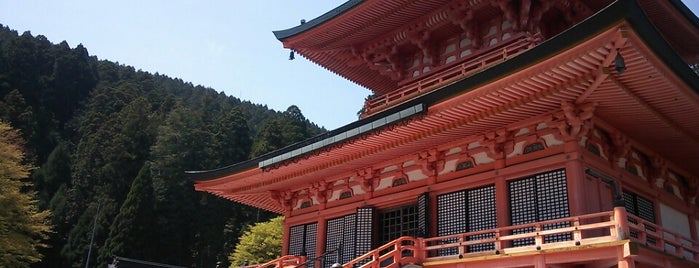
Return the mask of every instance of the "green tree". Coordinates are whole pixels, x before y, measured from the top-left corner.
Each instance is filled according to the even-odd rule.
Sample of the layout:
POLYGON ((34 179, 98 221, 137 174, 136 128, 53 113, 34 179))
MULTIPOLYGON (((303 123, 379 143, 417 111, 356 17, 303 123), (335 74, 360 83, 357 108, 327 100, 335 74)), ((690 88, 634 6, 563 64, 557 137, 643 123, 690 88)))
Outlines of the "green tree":
POLYGON ((251 157, 256 157, 275 150, 282 148, 285 144, 283 134, 281 128, 283 123, 278 119, 268 121, 262 129, 260 133, 260 137, 258 139, 253 145, 251 153, 251 157))
POLYGON ((283 119, 283 128, 282 132, 284 137, 284 142, 286 145, 301 141, 310 136, 307 119, 304 116, 299 108, 295 105, 291 105, 282 115, 283 119))
POLYGON ((208 169, 210 165, 208 157, 212 154, 206 146, 211 137, 204 125, 198 112, 178 105, 167 117, 164 124, 159 127, 155 143, 151 148, 152 166, 152 174, 154 198, 154 216, 159 227, 153 231, 157 234, 159 243, 157 249, 158 258, 152 261, 182 265, 186 265, 192 262, 191 246, 195 244, 196 220, 195 216, 196 212, 195 205, 198 201, 191 181, 187 181, 183 176, 185 170, 202 170, 205 165, 208 169))
POLYGON ((69 145, 64 142, 59 144, 58 144, 50 154, 46 162, 39 169, 35 170, 32 176, 34 178, 35 188, 38 192, 39 198, 39 208, 45 208, 61 186, 70 183, 71 176, 70 169, 71 167, 69 145))
POLYGON ((141 169, 137 177, 134 179, 127 197, 120 209, 111 226, 109 234, 104 246, 100 251, 100 262, 110 262, 113 256, 122 256, 132 258, 148 260, 154 257, 153 251, 156 247, 156 236, 151 228, 156 225, 153 215, 153 193, 152 182, 150 172, 150 166, 147 162, 141 169))
POLYGON ((42 241, 48 238, 48 234, 51 230, 48 222, 50 211, 39 211, 34 192, 26 192, 21 190, 30 183, 21 180, 28 177, 30 167, 23 163, 24 155, 22 151, 23 143, 18 132, 5 123, 0 122, 0 267, 28 267, 32 263, 40 261, 42 257, 37 248, 46 246, 42 241))
MULTIPOLYGON (((207 170, 241 162, 250 156, 253 142, 258 143, 257 155, 274 150, 324 131, 306 120, 297 107, 292 106, 284 112, 271 111, 267 106, 243 101, 215 90, 159 74, 152 74, 121 64, 97 59, 80 45, 71 49, 67 42, 52 44, 46 37, 26 32, 22 35, 0 24, 0 121, 5 121, 21 132, 25 141, 25 163, 39 167, 30 171, 40 210, 47 208, 52 212, 51 221, 53 225, 48 248, 40 248, 43 257, 36 267, 83 267, 98 202, 100 206, 97 222, 91 264, 104 266, 104 259, 93 259, 111 237, 110 243, 117 243, 121 238, 109 234, 120 225, 115 222, 143 165, 150 163, 153 192, 152 215, 157 223, 144 228, 156 236, 153 255, 144 259, 193 267, 213 267, 218 260, 225 265, 244 227, 253 222, 264 221, 272 214, 192 190, 192 182, 183 177, 185 170, 207 170)), ((122 213, 119 222, 137 222, 136 214, 122 213)), ((28 184, 22 189, 32 189, 28 184)))
POLYGON ((0 120, 10 123, 15 128, 21 130, 24 138, 26 140, 33 135, 35 128, 33 120, 33 112, 32 107, 28 106, 24 98, 18 89, 13 89, 4 96, 2 101, 0 99, 0 120))
POLYGON ((80 137, 73 168, 74 174, 71 187, 67 192, 67 202, 69 209, 64 224, 71 226, 68 238, 61 254, 75 266, 80 266, 89 242, 85 237, 89 237, 92 229, 94 213, 89 207, 95 207, 99 201, 102 209, 99 215, 94 241, 95 249, 103 245, 109 233, 109 229, 128 193, 129 187, 141 168, 149 153, 149 148, 154 138, 154 130, 149 121, 150 104, 143 97, 137 97, 141 88, 130 83, 124 83, 114 88, 105 88, 92 96, 88 105, 88 109, 80 120, 78 133, 80 137), (100 106, 103 102, 107 105, 100 106))
POLYGON ((281 256, 283 230, 282 223, 284 218, 280 216, 265 222, 258 223, 250 227, 240 238, 239 242, 234 251, 229 257, 232 267, 241 266, 245 261, 249 264, 261 264, 275 259, 281 256))

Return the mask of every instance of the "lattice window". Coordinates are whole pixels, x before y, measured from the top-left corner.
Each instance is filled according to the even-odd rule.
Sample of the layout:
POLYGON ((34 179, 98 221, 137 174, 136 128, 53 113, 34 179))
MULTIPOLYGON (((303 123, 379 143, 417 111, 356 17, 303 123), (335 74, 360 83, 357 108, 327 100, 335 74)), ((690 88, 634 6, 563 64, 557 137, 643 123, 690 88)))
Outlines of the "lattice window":
MULTIPOLYGON (((316 251, 317 227, 317 223, 311 223, 309 224, 298 225, 290 227, 289 242, 289 254, 298 256, 305 255, 309 261, 315 259, 316 251)), ((309 262, 306 266, 311 268, 315 266, 313 262, 309 262)))
MULTIPOLYGON (((511 223, 513 225, 519 225, 538 221, 538 215, 536 203, 536 196, 531 193, 536 192, 535 186, 536 188, 535 178, 530 179, 523 179, 509 182, 511 223)), ((534 239, 518 239, 513 241, 513 246, 521 246, 534 244, 534 239)), ((517 234, 531 232, 535 230, 534 228, 522 228, 513 230, 513 234, 517 234)))
MULTIPOLYGON (((468 199, 468 232, 478 231, 496 228, 496 205, 494 201, 495 199, 495 186, 489 186, 467 191, 468 199)), ((494 244, 481 244, 479 245, 468 246, 467 251, 470 252, 491 251, 495 249, 494 244)), ((467 237, 468 240, 477 240, 495 237, 493 233, 488 233, 486 234, 475 235, 467 237)))
MULTIPOLYGON (((316 256, 317 241, 318 229, 317 223, 314 223, 306 225, 306 255, 308 260, 315 260, 316 256)), ((308 268, 314 268, 314 262, 312 262, 307 265, 308 268)))
MULTIPOLYGON (((539 214, 539 221, 543 221, 569 217, 568 199, 567 190, 567 183, 565 171, 563 169, 537 175, 537 195, 539 199, 537 203, 539 214)), ((544 237, 544 243, 564 241, 572 240, 571 234, 559 234, 544 237)), ((545 225, 541 227, 545 230, 556 229, 570 226, 570 222, 560 222, 558 223, 545 225)))
POLYGON ((416 205, 412 205, 392 210, 381 212, 381 226, 382 230, 381 235, 381 244, 384 244, 402 236, 417 236, 418 232, 418 210, 416 205))
MULTIPOLYGON (((566 175, 565 170, 562 169, 539 174, 529 177, 508 182, 510 195, 511 225, 517 225, 569 217, 566 175)), ((571 234, 559 234, 544 237, 544 243, 563 241, 571 240, 571 234)), ((542 226, 543 230, 555 229, 570 226, 570 222, 561 222, 563 223, 550 224, 542 226)), ((514 246, 520 246, 531 245, 534 243, 533 239, 520 239, 512 241, 514 246)), ((534 231, 534 227, 513 230, 514 235, 534 231)))
MULTIPOLYGON (((437 198, 437 235, 442 236, 461 233, 465 233, 467 229, 465 224, 461 223, 467 218, 467 210, 463 209, 467 206, 466 196, 462 191, 438 195, 437 198)), ((455 248, 437 250, 437 256, 443 256, 454 255, 458 253, 457 248, 455 248)), ((457 242, 456 238, 442 240, 438 243, 445 244, 457 242)))
POLYGON ((350 261, 356 257, 356 224, 356 214, 352 214, 344 217, 344 222, 343 229, 344 237, 343 239, 344 243, 342 249, 342 261, 339 263, 345 263, 350 261))
POLYGON ((365 244, 360 244, 358 241, 366 242, 366 236, 360 235, 357 233, 360 227, 362 227, 364 232, 367 227, 366 218, 366 212, 362 212, 362 218, 359 218, 359 210, 358 213, 348 215, 338 218, 332 219, 327 221, 326 238, 326 243, 325 252, 333 252, 326 255, 323 262, 325 267, 329 267, 333 264, 338 261, 338 253, 340 258, 338 263, 346 263, 358 256, 358 247, 364 249, 365 244), (340 252, 336 251, 341 244, 340 252), (362 219, 362 222, 357 222, 362 219))
MULTIPOLYGON (((494 186, 488 186, 480 188, 443 194, 437 196, 437 212, 438 236, 442 236, 469 232, 496 228, 496 215, 495 192, 494 186)), ((494 250, 494 245, 490 244, 484 245, 474 245, 467 248, 467 252, 473 252, 490 250, 494 250)), ((456 248, 444 249, 437 252, 438 256, 453 255, 457 253, 456 248)), ((492 234, 482 234, 466 237, 470 240, 474 240, 492 237, 492 234)), ((452 243, 457 241, 455 238, 453 239, 445 239, 440 243, 452 243)))
POLYGON ((422 193, 418 198, 418 202, 417 206, 418 212, 418 222, 417 226, 418 228, 417 237, 429 237, 429 193, 422 193))
POLYGON ((329 267, 337 261, 338 255, 338 247, 342 245, 345 241, 343 241, 343 235, 344 217, 332 219, 327 221, 326 234, 326 245, 325 252, 333 252, 325 256, 324 263, 323 267, 329 267))
POLYGON ((289 254, 298 256, 302 255, 303 251, 308 249, 304 249, 305 229, 305 225, 298 225, 290 228, 289 235, 289 254))
MULTIPOLYGON (((363 208, 357 208, 356 227, 356 235, 355 254, 358 256, 362 255, 370 251, 373 247, 374 226, 375 209, 371 207, 367 207, 363 208)), ((358 266, 363 264, 367 262, 360 262, 358 266)))
MULTIPOLYGON (((655 223, 655 216, 654 205, 652 201, 636 194, 631 192, 624 191, 623 194, 625 203, 625 207, 628 213, 636 216, 642 219, 651 223, 655 223)), ((652 237, 647 237, 647 243, 652 244, 656 244, 657 240, 652 237)), ((638 239, 638 233, 635 231, 630 231, 630 236, 638 239)), ((654 232, 656 229, 650 226, 645 226, 647 230, 654 232)), ((629 218, 628 221, 634 224, 638 224, 638 222, 634 219, 629 218)))

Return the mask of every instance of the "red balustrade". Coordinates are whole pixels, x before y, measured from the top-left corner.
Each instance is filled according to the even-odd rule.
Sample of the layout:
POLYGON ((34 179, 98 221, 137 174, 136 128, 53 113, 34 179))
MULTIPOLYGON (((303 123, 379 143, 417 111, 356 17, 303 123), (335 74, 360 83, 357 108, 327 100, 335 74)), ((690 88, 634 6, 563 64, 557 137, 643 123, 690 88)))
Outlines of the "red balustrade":
POLYGON ((414 82, 405 84, 399 89, 395 91, 366 101, 364 115, 367 116, 409 99, 410 98, 429 92, 442 86, 453 82, 461 78, 472 74, 513 57, 533 47, 535 41, 530 37, 523 36, 519 38, 514 38, 509 43, 505 42, 500 49, 494 49, 487 51, 473 59, 460 64, 439 69, 433 70, 431 75, 424 77, 419 77, 420 79, 414 82))
POLYGON ((694 240, 676 232, 642 219, 639 217, 632 215, 628 215, 629 221, 630 239, 637 242, 680 258, 690 260, 699 263, 699 241, 694 240))
MULTIPOLYGON (((671 255, 694 262, 699 264, 699 241, 687 237, 627 213, 623 207, 617 207, 612 211, 596 213, 526 224, 430 238, 401 237, 358 257, 342 266, 346 268, 361 267, 401 267, 409 263, 418 264, 429 262, 458 259, 488 255, 508 254, 553 249, 569 248, 615 241, 630 240, 671 255)), ((260 265, 252 266, 266 268, 299 267, 306 261, 306 257, 284 256, 276 260, 260 265)))
POLYGON ((252 267, 259 268, 273 268, 292 267, 296 267, 302 265, 307 261, 305 256, 286 255, 281 257, 263 264, 257 265, 252 265, 252 267))

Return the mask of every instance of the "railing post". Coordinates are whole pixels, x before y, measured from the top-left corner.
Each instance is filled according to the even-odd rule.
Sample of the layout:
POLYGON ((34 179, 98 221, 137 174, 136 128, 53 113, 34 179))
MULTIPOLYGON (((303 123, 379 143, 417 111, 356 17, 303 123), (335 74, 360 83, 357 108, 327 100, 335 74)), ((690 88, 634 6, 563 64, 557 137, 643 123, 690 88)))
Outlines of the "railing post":
POLYGON ((494 246, 496 254, 500 254, 503 253, 503 242, 504 241, 500 240, 501 232, 502 232, 498 227, 495 232, 495 239, 494 246))
POLYGON ((577 228, 580 226, 580 220, 577 216, 573 222, 573 227, 574 225, 575 229, 573 232, 573 238, 575 244, 576 242, 576 245, 579 245, 582 240, 582 231, 577 228))
POLYGON ((425 262, 427 256, 426 247, 426 243, 424 240, 424 238, 417 238, 416 241, 416 256, 415 256, 418 260, 419 263, 421 263, 425 262))
POLYGON ((536 234, 535 239, 535 244, 537 248, 537 250, 540 250, 542 247, 544 243, 544 241, 543 237, 540 233, 542 229, 540 224, 536 224, 535 230, 536 234))
POLYGON ((613 215, 617 230, 617 240, 624 240, 629 238, 629 234, 628 215, 625 206, 615 206, 614 209, 614 215, 613 215))

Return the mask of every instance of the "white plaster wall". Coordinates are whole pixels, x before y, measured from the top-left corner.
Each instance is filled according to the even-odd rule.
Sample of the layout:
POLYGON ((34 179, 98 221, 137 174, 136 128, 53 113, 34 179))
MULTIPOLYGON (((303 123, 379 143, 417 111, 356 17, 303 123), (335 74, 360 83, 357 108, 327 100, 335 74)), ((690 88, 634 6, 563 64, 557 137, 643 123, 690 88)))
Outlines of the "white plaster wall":
POLYGON ((419 169, 405 173, 408 177, 408 181, 412 182, 413 181, 418 181, 423 180, 429 178, 419 169))
POLYGON ((476 163, 475 164, 477 165, 490 163, 495 161, 491 158, 487 156, 487 153, 483 152, 482 152, 472 155, 472 156, 476 163))
POLYGON ((455 171, 456 167, 458 163, 458 159, 453 159, 455 160, 446 161, 445 164, 444 170, 443 170, 438 174, 440 175, 455 171))
POLYGON ((391 176, 383 178, 382 177, 379 181, 379 185, 378 183, 377 187, 373 190, 377 191, 382 190, 388 188, 392 186, 393 178, 396 176, 391 176))
POLYGON ((508 158, 510 158, 519 155, 523 153, 524 141, 523 141, 516 143, 514 146, 513 152, 506 156, 508 158))
POLYGON ((546 143, 547 147, 550 147, 564 144, 565 143, 561 140, 556 139, 554 135, 552 134, 549 134, 541 136, 541 140, 542 138, 546 143))
POLYGON ((687 215, 681 212, 662 203, 660 203, 661 223, 662 221, 663 228, 680 234, 686 237, 691 238, 691 234, 688 217, 687 215))
MULTIPOLYGON (((691 238, 691 233, 689 225, 690 224, 689 219, 687 215, 664 204, 660 203, 660 208, 661 218, 663 229, 677 233, 687 238, 691 238)), ((673 252, 677 249, 672 245, 666 243, 665 248, 668 252, 673 252)), ((674 237, 671 235, 666 233, 666 239, 671 239, 674 237)), ((685 241, 683 244, 687 244, 685 241)))

